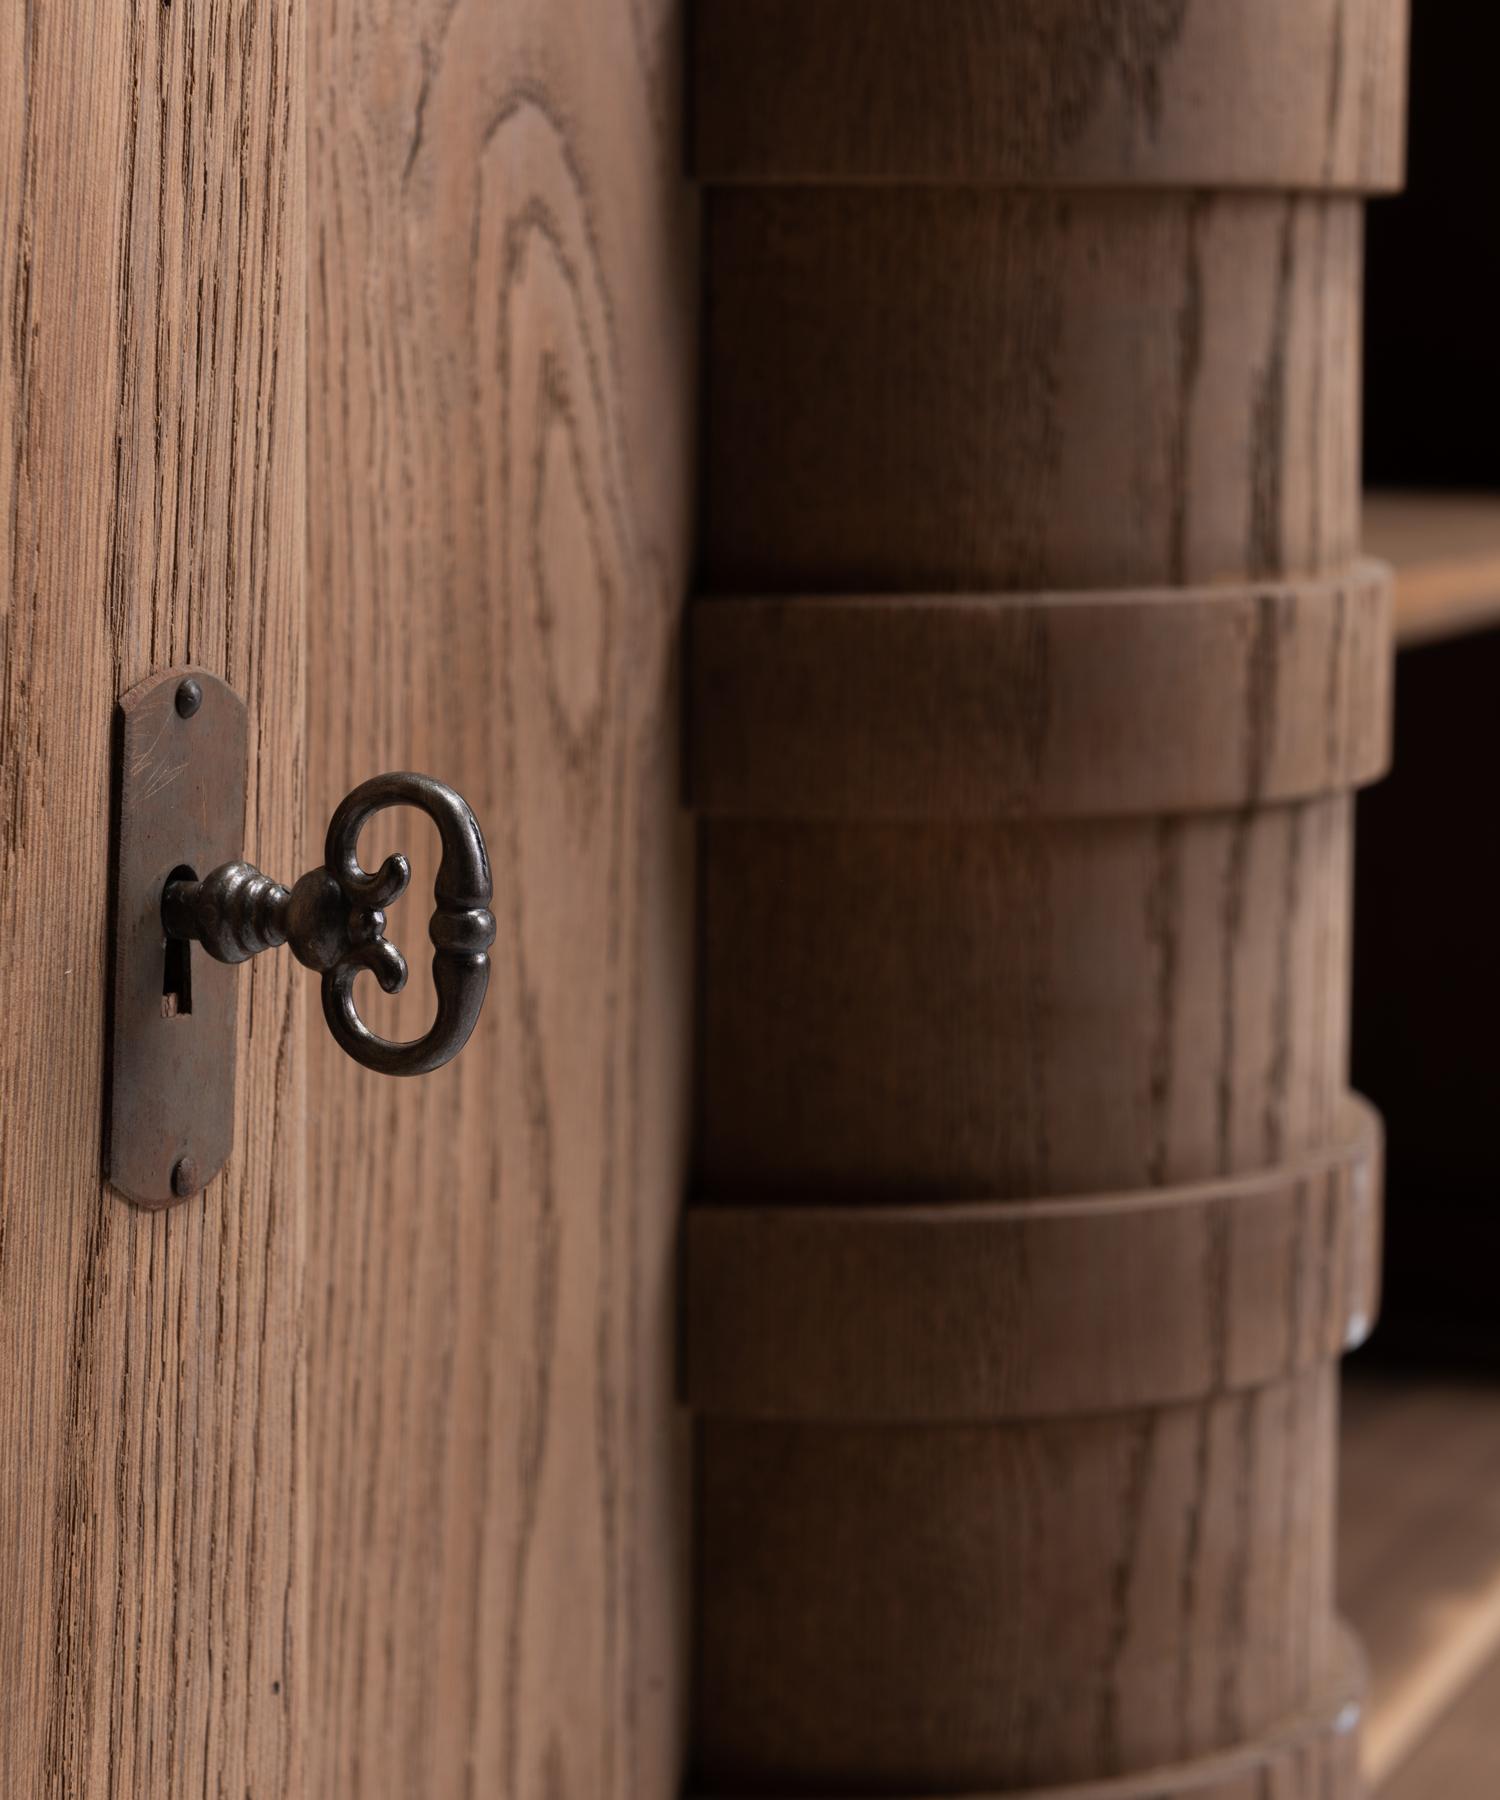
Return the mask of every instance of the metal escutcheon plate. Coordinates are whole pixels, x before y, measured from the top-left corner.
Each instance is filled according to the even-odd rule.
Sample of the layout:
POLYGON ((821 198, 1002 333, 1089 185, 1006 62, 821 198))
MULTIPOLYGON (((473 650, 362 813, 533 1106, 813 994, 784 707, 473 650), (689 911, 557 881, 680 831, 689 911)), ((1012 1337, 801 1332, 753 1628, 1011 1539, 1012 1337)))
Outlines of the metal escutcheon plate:
POLYGON ((161 916, 162 889, 174 872, 189 870, 198 877, 240 855, 243 842, 248 729, 243 703, 219 678, 201 669, 178 668, 144 681, 123 695, 117 711, 110 1086, 105 1139, 105 1171, 114 1188, 144 1207, 165 1208, 198 1192, 222 1167, 230 1153, 234 1120, 237 970, 208 958, 197 946, 177 945, 170 955, 161 916))

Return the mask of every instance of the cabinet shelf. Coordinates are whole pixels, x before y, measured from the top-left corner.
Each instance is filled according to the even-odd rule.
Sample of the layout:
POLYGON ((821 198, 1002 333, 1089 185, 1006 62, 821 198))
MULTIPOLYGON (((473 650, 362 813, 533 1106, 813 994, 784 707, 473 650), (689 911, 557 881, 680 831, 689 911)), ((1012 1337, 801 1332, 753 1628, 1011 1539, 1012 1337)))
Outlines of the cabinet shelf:
POLYGON ((1483 1703, 1500 1691, 1500 1384, 1353 1373, 1346 1381, 1342 1449, 1339 1600, 1364 1641, 1371 1665, 1371 1688, 1364 1737, 1367 1776, 1379 1800, 1489 1800, 1500 1763, 1500 1705, 1483 1703), (1474 1784, 1464 1788, 1450 1774, 1456 1761, 1474 1765, 1474 1784))
POLYGON ((1396 635, 1401 648, 1460 635, 1500 625, 1500 494, 1451 494, 1381 490, 1365 495, 1363 543, 1370 554, 1390 562, 1396 570, 1396 635))

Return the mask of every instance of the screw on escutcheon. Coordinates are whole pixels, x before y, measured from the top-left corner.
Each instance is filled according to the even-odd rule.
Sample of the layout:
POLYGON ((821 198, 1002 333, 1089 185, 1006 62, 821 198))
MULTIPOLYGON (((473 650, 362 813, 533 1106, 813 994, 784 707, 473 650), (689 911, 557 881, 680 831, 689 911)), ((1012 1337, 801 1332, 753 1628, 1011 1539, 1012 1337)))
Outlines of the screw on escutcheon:
POLYGON ((175 692, 175 706, 178 713, 183 719, 191 718, 199 709, 202 703, 203 691, 200 683, 194 677, 187 677, 180 682, 175 692))
POLYGON ((184 1199, 193 1196, 200 1188, 198 1164, 192 1156, 186 1155, 179 1158, 174 1165, 171 1176, 172 1193, 178 1198, 184 1199))

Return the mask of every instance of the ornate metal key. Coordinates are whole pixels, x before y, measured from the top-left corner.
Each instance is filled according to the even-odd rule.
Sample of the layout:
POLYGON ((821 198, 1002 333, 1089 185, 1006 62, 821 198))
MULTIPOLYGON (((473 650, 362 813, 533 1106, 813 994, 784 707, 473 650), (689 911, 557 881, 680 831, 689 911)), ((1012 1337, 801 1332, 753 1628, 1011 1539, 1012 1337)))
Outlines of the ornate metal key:
POLYGON ((454 790, 426 775, 393 772, 367 780, 347 796, 335 812, 327 833, 324 864, 304 874, 290 891, 243 860, 225 863, 202 879, 169 880, 163 892, 162 917, 168 937, 197 941, 215 959, 231 965, 287 943, 299 961, 322 974, 323 1011, 330 1031, 347 1053, 364 1066, 389 1075, 421 1075, 437 1069, 457 1055, 471 1035, 485 997, 495 924, 488 907, 492 891, 486 848, 473 812, 454 790), (408 974, 405 958, 385 936, 385 911, 407 888, 411 873, 406 857, 392 854, 373 875, 359 865, 356 849, 362 827, 376 812, 397 804, 418 807, 432 817, 440 832, 443 854, 435 886, 436 907, 429 924, 438 1007, 435 1023, 421 1039, 396 1044, 371 1032, 358 1015, 351 992, 358 972, 368 967, 387 994, 402 991, 408 974))
POLYGON ((204 671, 178 669, 143 682, 121 699, 116 826, 112 1075, 105 1159, 112 1183, 143 1205, 166 1206, 199 1190, 226 1161, 232 1139, 236 988, 231 966, 283 944, 322 977, 323 1013, 334 1039, 362 1066, 391 1076, 429 1074, 459 1054, 475 1027, 488 986, 492 885, 486 846, 474 814, 459 794, 433 777, 410 773, 383 774, 361 784, 337 807, 328 829, 323 863, 286 888, 234 853, 242 839, 246 769, 244 705, 222 681, 204 671), (429 928, 437 1016, 424 1036, 398 1044, 373 1033, 358 1015, 353 989, 360 970, 369 969, 388 994, 405 987, 407 962, 385 935, 385 912, 410 882, 408 859, 393 854, 373 873, 361 867, 356 849, 363 826, 379 811, 399 804, 419 808, 435 821, 443 847, 429 928), (213 961, 197 968, 194 944, 213 961))

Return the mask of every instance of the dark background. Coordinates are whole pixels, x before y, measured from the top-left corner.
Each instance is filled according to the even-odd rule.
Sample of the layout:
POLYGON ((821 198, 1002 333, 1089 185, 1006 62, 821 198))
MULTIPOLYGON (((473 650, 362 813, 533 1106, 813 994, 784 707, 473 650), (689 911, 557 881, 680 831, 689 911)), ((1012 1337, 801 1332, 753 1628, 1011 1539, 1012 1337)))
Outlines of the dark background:
MULTIPOLYGON (((1355 919, 1353 1080, 1385 1113, 1388 1136, 1386 1291, 1383 1320, 1365 1355, 1381 1358, 1500 1365, 1500 845, 1495 792, 1500 769, 1500 632, 1489 631, 1402 652, 1397 663, 1394 773, 1359 798, 1355 919)), ((1471 0, 1414 0, 1408 191, 1372 204, 1368 225, 1365 452, 1367 486, 1500 490, 1500 32, 1500 7, 1471 0)))

